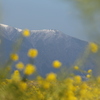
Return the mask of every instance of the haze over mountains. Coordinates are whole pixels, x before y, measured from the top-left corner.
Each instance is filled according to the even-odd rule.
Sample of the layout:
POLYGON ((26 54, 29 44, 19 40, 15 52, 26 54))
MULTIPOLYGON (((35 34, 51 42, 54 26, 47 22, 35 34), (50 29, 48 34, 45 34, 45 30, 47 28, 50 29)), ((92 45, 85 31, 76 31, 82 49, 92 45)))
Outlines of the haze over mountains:
MULTIPOLYGON (((55 71, 56 70, 52 67, 52 63, 54 60, 58 60, 62 62, 64 66, 70 67, 85 49, 85 48, 88 43, 88 42, 81 40, 75 38, 67 35, 57 30, 47 30, 43 29, 45 30, 32 30, 30 31, 31 33, 30 37, 25 38, 18 53, 20 57, 19 60, 20 61, 24 62, 26 65, 29 61, 29 58, 27 56, 27 51, 31 48, 36 48, 38 50, 39 54, 37 58, 35 60, 35 64, 37 67, 38 72, 42 75, 43 75, 49 72, 55 71)), ((0 33, 1 43, 2 47, 1 52, 4 52, 4 54, 2 53, 0 53, 0 58, 2 58, 2 64, 4 60, 5 61, 6 61, 13 49, 12 50, 12 45, 13 43, 16 48, 16 42, 19 38, 20 40, 22 30, 20 29, 9 26, 8 25, 0 24, 0 33)), ((17 63, 16 61, 15 63, 17 63)))

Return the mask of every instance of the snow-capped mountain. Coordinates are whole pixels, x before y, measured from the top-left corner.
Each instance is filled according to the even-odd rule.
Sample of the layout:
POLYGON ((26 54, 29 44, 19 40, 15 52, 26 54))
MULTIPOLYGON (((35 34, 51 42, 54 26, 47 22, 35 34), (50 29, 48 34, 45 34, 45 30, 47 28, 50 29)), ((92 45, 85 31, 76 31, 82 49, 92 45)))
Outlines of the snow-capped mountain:
MULTIPOLYGON (((88 43, 88 42, 74 38, 63 33, 57 30, 30 30, 31 34, 30 37, 25 38, 18 53, 20 57, 19 60, 20 61, 24 62, 25 64, 29 62, 29 58, 27 56, 27 51, 31 48, 36 48, 38 50, 39 54, 37 58, 35 60, 35 64, 37 67, 38 72, 42 75, 43 75, 49 72, 55 71, 56 70, 52 67, 52 63, 54 60, 58 60, 62 62, 64 66, 70 67, 76 60, 80 55, 81 54, 84 52, 85 48, 88 43)), ((0 50, 4 52, 4 54, 5 55, 0 54, 0 56, 3 60, 4 62, 4 56, 7 58, 12 51, 12 44, 15 49, 16 45, 16 42, 19 38, 21 36, 22 30, 20 29, 9 26, 8 25, 0 24, 0 34, 2 49, 0 50)), ((93 68, 93 65, 92 66, 93 68)))

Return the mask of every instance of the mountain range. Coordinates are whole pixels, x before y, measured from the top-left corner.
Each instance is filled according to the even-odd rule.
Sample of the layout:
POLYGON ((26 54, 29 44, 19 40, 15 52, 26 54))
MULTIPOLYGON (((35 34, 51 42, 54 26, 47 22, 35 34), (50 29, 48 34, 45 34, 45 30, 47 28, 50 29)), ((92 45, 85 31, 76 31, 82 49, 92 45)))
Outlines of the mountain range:
MULTIPOLYGON (((24 38, 22 44, 21 43, 21 47, 17 52, 20 57, 18 61, 13 64, 15 64, 20 61, 21 61, 26 64, 29 62, 29 58, 27 57, 27 53, 30 48, 36 48, 38 50, 39 54, 37 58, 35 60, 35 64, 40 75, 45 75, 50 72, 54 72, 57 70, 52 67, 52 62, 55 60, 60 60, 58 61, 62 62, 63 66, 65 66, 69 67, 73 65, 78 58, 79 57, 80 57, 85 50, 88 43, 89 42, 85 41, 72 37, 57 30, 50 30, 45 29, 41 30, 30 30, 30 37, 28 37, 24 38)), ((0 47, 1 54, 0 52, 1 65, 5 63, 9 57, 9 56, 12 52, 14 48, 16 48, 18 40, 20 44, 20 42, 22 35, 21 35, 23 30, 21 29, 15 28, 7 25, 1 24, 0 25, 0 41, 1 49, 0 47)), ((91 61, 90 59, 90 62, 85 66, 89 66, 89 64, 92 68, 94 66, 92 63, 92 67, 90 63, 91 61)))

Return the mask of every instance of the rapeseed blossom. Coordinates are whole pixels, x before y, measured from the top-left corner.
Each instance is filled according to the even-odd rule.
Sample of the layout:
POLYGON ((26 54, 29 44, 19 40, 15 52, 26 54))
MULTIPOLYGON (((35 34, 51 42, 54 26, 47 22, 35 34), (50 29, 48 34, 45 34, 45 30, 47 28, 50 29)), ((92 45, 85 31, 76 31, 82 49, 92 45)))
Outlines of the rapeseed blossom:
POLYGON ((19 84, 19 88, 24 91, 27 89, 27 83, 23 82, 20 82, 19 84))
POLYGON ((95 43, 91 42, 89 43, 90 49, 93 53, 96 53, 98 50, 98 45, 95 43))
POLYGON ((22 70, 24 68, 24 64, 21 62, 20 62, 16 64, 16 68, 20 70, 22 70))
POLYGON ((96 79, 99 84, 100 82, 100 77, 99 75, 96 79))
POLYGON ((89 78, 92 76, 89 74, 87 74, 86 77, 89 78))
POLYGON ((32 49, 34 48, 30 49, 29 50, 27 55, 32 58, 33 58, 37 57, 38 53, 37 49, 32 49))
POLYGON ((52 72, 48 74, 47 73, 46 80, 51 81, 55 81, 57 77, 58 76, 54 73, 52 72))
POLYGON ((88 87, 88 84, 87 86, 86 82, 83 82, 80 87, 82 90, 85 89, 89 88, 88 87))
POLYGON ((35 66, 31 64, 27 64, 24 71, 24 74, 29 75, 33 74, 36 70, 36 67, 35 66))
POLYGON ((10 55, 11 60, 16 61, 20 58, 19 57, 17 54, 13 53, 10 55))
POLYGON ((82 79, 81 76, 77 75, 73 77, 75 78, 74 79, 76 83, 81 83, 82 79))
POLYGON ((74 96, 70 95, 67 100, 79 100, 74 96))
POLYGON ((28 29, 24 29, 26 30, 23 30, 22 34, 24 34, 22 35, 26 37, 30 36, 30 31, 28 29))
POLYGON ((12 81, 13 81, 17 82, 21 80, 21 78, 20 74, 18 70, 15 70, 11 77, 12 81))
POLYGON ((78 66, 74 66, 74 69, 77 70, 80 68, 78 66))
POLYGON ((44 81, 42 86, 44 86, 42 87, 46 89, 50 88, 50 82, 46 81, 44 81))
POLYGON ((52 65, 54 68, 58 68, 61 67, 62 63, 60 61, 56 60, 54 61, 53 61, 52 65))
POLYGON ((86 72, 91 73, 92 73, 92 69, 90 69, 86 72))

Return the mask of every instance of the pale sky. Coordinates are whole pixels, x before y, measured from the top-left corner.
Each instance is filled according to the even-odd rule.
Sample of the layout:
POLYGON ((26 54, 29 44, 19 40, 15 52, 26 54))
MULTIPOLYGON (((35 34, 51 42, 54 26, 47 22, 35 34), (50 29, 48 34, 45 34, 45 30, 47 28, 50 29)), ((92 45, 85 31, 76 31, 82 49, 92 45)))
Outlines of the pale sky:
POLYGON ((83 28, 82 23, 78 16, 78 12, 79 13, 69 2, 66 3, 62 1, 58 0, 2 0, 2 11, 3 19, 1 23, 9 25, 17 28, 34 30, 51 29, 55 29, 61 31, 66 34, 71 36, 76 37, 83 40, 87 40, 87 39, 84 33, 85 33, 84 29, 83 28))

